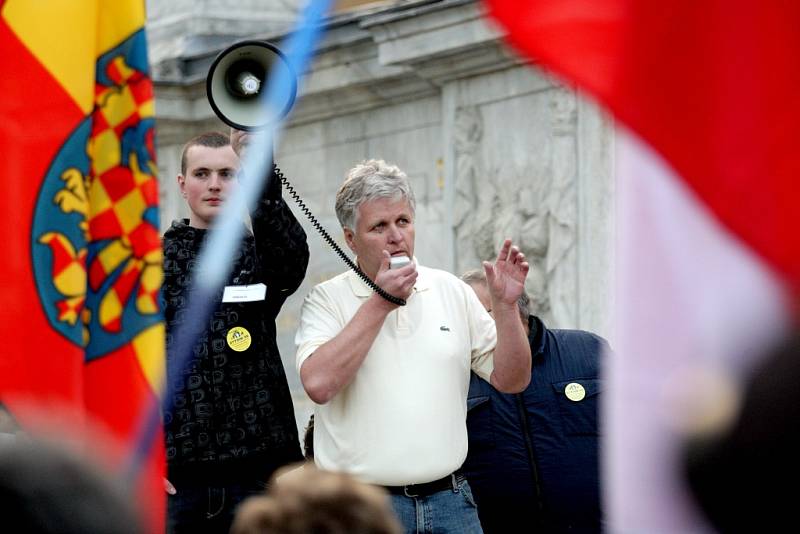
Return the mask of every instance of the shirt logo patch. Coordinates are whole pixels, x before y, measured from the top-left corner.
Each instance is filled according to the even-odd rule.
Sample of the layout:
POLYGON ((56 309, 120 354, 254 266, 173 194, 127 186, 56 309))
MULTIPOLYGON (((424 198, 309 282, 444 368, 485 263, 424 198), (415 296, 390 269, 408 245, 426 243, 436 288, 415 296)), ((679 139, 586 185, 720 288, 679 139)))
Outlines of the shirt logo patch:
POLYGON ((450 331, 449 327, 442 325, 444 326, 440 326, 440 330, 449 332, 450 331))

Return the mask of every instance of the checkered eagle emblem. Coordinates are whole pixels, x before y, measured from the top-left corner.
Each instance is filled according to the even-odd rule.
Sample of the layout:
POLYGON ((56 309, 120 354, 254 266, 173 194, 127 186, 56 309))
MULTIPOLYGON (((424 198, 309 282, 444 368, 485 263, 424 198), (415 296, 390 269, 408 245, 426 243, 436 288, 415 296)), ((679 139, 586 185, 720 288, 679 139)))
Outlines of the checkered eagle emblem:
POLYGON ((97 60, 94 110, 76 129, 53 161, 41 189, 33 221, 32 246, 39 297, 52 325, 75 344, 86 348, 87 360, 108 353, 131 341, 139 332, 160 321, 158 294, 162 278, 157 210, 158 196, 155 160, 152 86, 148 78, 143 33, 139 32, 97 60))

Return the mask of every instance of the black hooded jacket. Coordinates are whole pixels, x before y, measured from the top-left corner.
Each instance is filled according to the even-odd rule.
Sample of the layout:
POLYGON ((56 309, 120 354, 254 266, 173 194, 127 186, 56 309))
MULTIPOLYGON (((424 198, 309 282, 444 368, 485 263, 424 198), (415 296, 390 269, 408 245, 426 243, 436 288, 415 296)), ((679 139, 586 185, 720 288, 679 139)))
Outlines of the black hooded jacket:
POLYGON ((280 184, 274 175, 252 216, 253 233, 246 231, 226 285, 266 284, 266 300, 251 302, 222 303, 222 292, 216 297, 216 307, 194 349, 194 358, 184 370, 176 367, 173 343, 185 319, 188 291, 191 287, 199 253, 208 231, 188 226, 188 220, 175 221, 164 235, 164 280, 162 292, 167 332, 167 365, 172 394, 164 412, 165 438, 170 481, 189 479, 206 482, 223 482, 248 477, 267 476, 272 469, 289 462, 302 460, 292 401, 277 345, 275 319, 286 298, 298 288, 306 272, 309 256, 305 233, 282 198, 280 184), (250 336, 250 345, 229 342, 229 334, 250 336))

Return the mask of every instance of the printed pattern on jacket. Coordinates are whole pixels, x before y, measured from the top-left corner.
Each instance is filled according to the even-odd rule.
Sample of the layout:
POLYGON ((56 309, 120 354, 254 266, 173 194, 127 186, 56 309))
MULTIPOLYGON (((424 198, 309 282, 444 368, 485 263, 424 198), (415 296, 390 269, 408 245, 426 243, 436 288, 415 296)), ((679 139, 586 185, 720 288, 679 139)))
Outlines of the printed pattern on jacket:
POLYGON ((194 349, 194 358, 187 369, 177 369, 172 352, 175 334, 185 320, 188 291, 191 287, 199 253, 207 235, 207 231, 189 226, 187 221, 175 221, 164 235, 164 282, 162 292, 166 319, 168 379, 173 390, 172 409, 164 412, 166 450, 170 468, 205 465, 258 455, 282 454, 299 460, 299 443, 292 402, 276 341, 275 319, 285 299, 295 291, 304 278, 309 256, 305 232, 280 196, 280 186, 274 186, 264 195, 252 217, 253 233, 246 231, 226 285, 242 285, 264 283, 267 287, 265 301, 221 303, 222 291, 216 296, 217 305, 194 349), (250 337, 250 345, 244 350, 235 350, 229 345, 227 335, 235 327, 241 327, 250 337))

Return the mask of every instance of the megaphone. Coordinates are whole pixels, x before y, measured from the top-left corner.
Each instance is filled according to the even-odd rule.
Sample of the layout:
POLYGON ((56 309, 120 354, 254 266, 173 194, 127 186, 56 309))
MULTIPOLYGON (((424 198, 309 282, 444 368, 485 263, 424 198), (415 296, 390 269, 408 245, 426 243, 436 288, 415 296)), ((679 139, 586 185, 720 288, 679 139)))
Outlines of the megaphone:
POLYGON ((290 112, 296 97, 297 87, 297 76, 292 72, 284 54, 274 45, 266 41, 248 40, 236 43, 221 52, 214 60, 209 70, 206 81, 207 98, 214 112, 223 122, 236 129, 249 131, 270 127, 290 112), (266 112, 261 109, 261 94, 267 90, 268 80, 275 76, 279 76, 288 82, 280 85, 272 95, 276 97, 266 112))

